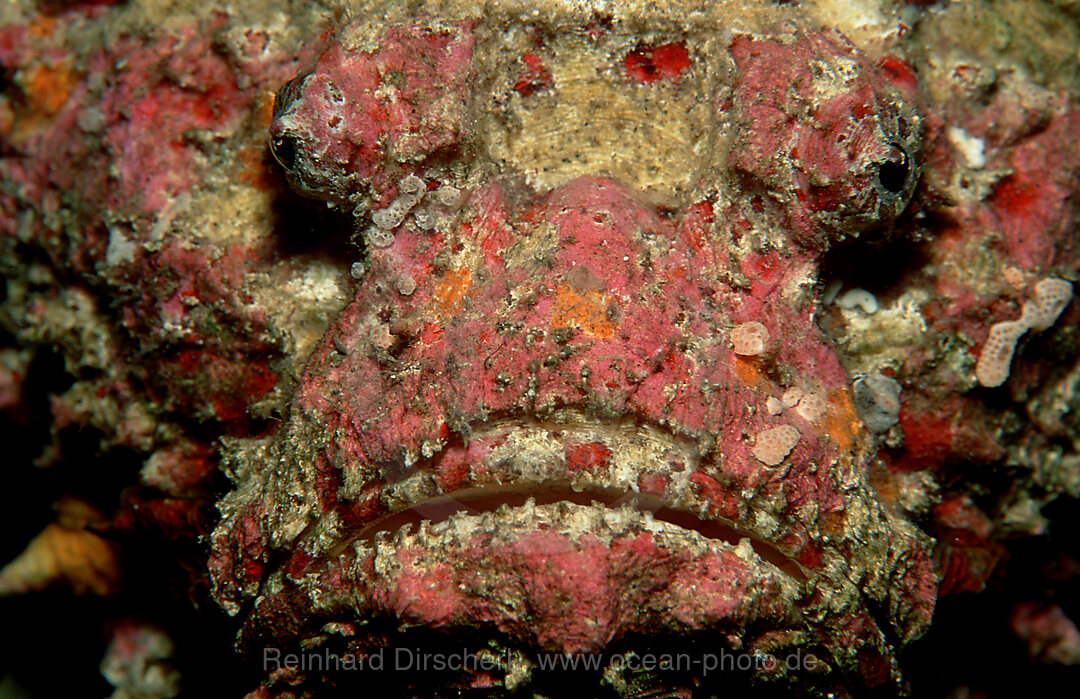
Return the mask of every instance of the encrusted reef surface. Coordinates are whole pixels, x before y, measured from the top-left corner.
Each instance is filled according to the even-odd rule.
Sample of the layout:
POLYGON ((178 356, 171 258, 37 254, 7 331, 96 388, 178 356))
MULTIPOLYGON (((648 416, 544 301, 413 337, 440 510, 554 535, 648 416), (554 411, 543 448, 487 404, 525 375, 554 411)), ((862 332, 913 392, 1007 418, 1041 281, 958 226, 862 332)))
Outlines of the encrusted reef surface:
POLYGON ((2 685, 35 697, 88 686, 117 697, 351 695, 377 684, 400 696, 970 696, 1035 689, 1080 663, 1080 515, 1080 311, 1071 296, 1080 271, 1080 4, 1058 1, 589 1, 221 2, 12 0, 0 10, 0 424, 9 448, 0 603, 8 616, 2 685))

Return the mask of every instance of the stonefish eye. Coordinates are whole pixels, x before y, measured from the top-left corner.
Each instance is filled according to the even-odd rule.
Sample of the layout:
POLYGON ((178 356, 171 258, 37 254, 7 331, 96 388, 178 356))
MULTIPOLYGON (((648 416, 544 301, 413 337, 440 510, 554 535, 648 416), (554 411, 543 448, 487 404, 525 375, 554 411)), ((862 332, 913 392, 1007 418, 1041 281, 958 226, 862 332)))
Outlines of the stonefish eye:
POLYGON ((308 75, 305 74, 292 79, 282 85, 276 94, 272 117, 274 123, 271 128, 270 150, 273 155, 280 165, 287 170, 294 169, 298 152, 298 141, 295 136, 283 130, 277 122, 280 118, 288 113, 293 106, 301 97, 302 89, 308 75))
POLYGON ((895 153, 893 157, 879 164, 879 182, 884 189, 895 194, 901 194, 906 188, 911 172, 909 156, 900 144, 894 142, 889 145, 894 149, 895 153))
POLYGON ((288 170, 292 169, 295 163, 297 152, 297 144, 296 139, 291 135, 287 133, 271 137, 270 148, 271 152, 279 164, 284 168, 288 170))

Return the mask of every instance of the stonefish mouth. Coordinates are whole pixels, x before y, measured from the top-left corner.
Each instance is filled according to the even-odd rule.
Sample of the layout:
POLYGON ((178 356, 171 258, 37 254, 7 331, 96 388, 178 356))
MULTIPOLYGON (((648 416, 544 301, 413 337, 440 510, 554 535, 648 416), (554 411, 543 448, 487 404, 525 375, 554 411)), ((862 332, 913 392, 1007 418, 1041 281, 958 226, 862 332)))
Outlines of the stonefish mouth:
MULTIPOLYGON (((661 626, 676 630, 686 626, 729 628, 735 631, 751 620, 796 628, 804 626, 797 601, 807 576, 801 565, 762 537, 710 512, 708 505, 690 485, 697 466, 692 447, 655 428, 590 421, 575 411, 561 411, 546 422, 504 420, 473 431, 468 444, 448 445, 437 458, 378 490, 387 512, 348 527, 337 522, 312 526, 293 541, 303 553, 283 565, 283 573, 319 571, 318 612, 329 619, 390 613, 409 624, 443 627, 486 623, 547 649, 570 653, 600 650, 618 634, 661 626), (311 554, 328 527, 334 528, 333 546, 314 561, 311 554), (341 584, 350 586, 350 599, 340 598, 341 584)), ((266 626, 292 622, 288 612, 266 602, 254 612, 266 626)), ((272 578, 268 585, 286 587, 282 578, 272 578)), ((308 614, 313 589, 301 608, 308 614)))

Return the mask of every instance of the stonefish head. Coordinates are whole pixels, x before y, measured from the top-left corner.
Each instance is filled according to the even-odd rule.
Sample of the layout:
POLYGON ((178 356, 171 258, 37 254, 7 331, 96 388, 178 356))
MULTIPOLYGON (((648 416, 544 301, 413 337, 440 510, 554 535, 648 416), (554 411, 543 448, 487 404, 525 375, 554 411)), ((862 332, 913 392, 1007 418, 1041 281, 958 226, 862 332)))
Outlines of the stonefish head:
MULTIPOLYGON (((385 630, 421 627, 488 639, 527 658, 541 651, 584 654, 659 638, 687 637, 752 654, 811 648, 822 663, 807 684, 896 688, 895 650, 924 631, 937 591, 926 536, 881 506, 865 475, 874 442, 852 408, 850 379, 815 325, 818 260, 831 241, 884 231, 905 210, 918 177, 920 117, 878 70, 838 33, 813 31, 794 9, 768 2, 446 2, 377 3, 358 12, 312 68, 280 89, 270 143, 292 186, 352 213, 367 245, 355 296, 322 339, 295 394, 290 417, 273 441, 234 454, 238 486, 220 505, 224 518, 214 534, 211 567, 218 601, 243 619, 242 644, 315 647, 336 637, 363 653, 386 641, 385 630)), ((760 672, 764 681, 785 674, 782 667, 760 672)))

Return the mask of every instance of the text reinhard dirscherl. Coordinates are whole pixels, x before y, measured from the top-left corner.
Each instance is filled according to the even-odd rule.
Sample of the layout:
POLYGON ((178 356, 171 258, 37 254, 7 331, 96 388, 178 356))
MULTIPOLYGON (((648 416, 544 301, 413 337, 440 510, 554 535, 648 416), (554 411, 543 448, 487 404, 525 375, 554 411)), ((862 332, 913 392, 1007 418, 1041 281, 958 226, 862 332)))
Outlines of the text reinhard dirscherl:
MULTIPOLYGON (((723 649, 716 652, 688 653, 640 653, 612 654, 591 653, 570 655, 555 653, 538 653, 535 658, 537 668, 542 671, 600 670, 608 667, 652 671, 696 672, 706 675, 711 672, 758 671, 772 672, 783 668, 789 671, 816 671, 821 661, 812 653, 796 649, 785 655, 762 653, 751 654, 723 649)), ((436 672, 450 671, 489 672, 509 666, 508 658, 490 652, 465 649, 438 652, 404 647, 380 648, 361 655, 332 653, 328 648, 321 651, 285 652, 281 648, 268 647, 263 649, 263 671, 267 672, 288 668, 304 672, 393 671, 436 672)))

